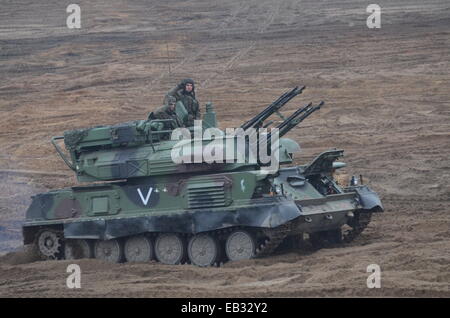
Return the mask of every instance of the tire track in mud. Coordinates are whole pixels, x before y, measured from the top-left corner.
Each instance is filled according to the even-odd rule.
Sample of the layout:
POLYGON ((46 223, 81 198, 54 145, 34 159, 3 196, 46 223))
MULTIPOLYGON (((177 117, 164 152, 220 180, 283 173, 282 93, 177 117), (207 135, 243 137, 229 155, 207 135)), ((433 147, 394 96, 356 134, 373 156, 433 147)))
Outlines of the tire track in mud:
MULTIPOLYGON (((254 48, 258 41, 258 39, 255 39, 246 47, 238 50, 238 52, 230 58, 230 59, 220 71, 215 73, 200 83, 200 88, 206 88, 209 82, 214 79, 218 76, 222 76, 228 71, 234 67, 238 62, 241 59, 245 56, 254 48)), ((261 25, 257 27, 257 33, 262 34, 266 31, 273 22, 276 17, 279 13, 281 5, 280 2, 276 2, 269 11, 268 17, 265 19, 261 25)))
MULTIPOLYGON (((213 37, 214 36, 220 35, 222 31, 226 29, 227 26, 235 20, 238 14, 244 11, 249 8, 248 3, 244 0, 236 9, 232 11, 231 15, 222 22, 220 24, 218 28, 211 33, 213 37)), ((203 46, 197 51, 186 57, 180 62, 174 66, 170 68, 171 72, 180 69, 181 67, 194 61, 205 53, 209 50, 213 49, 217 49, 217 45, 212 48, 208 46, 203 46)), ((152 87, 156 83, 161 81, 164 77, 170 76, 169 71, 162 73, 159 77, 155 78, 151 83, 152 87)))

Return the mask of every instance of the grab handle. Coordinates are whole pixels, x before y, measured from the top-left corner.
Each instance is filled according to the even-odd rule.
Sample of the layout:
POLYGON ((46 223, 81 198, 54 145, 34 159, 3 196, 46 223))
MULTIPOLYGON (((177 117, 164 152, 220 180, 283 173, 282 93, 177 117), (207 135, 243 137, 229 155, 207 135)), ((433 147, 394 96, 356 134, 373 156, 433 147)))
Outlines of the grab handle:
POLYGON ((74 165, 67 157, 59 146, 57 145, 56 140, 59 140, 64 139, 64 136, 55 136, 51 138, 51 142, 60 156, 66 164, 70 169, 76 172, 76 169, 74 165))

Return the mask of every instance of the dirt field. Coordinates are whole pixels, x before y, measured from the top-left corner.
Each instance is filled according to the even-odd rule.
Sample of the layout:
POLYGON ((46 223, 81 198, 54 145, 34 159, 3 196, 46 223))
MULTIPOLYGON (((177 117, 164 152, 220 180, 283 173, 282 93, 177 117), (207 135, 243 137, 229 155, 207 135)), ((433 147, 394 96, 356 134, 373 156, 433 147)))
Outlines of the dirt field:
POLYGON ((112 265, 93 260, 81 260, 82 289, 69 291, 66 286, 68 261, 33 262, 17 252, 0 257, 0 296, 77 297, 82 296, 207 297, 314 296, 425 296, 450 297, 450 5, 446 0, 405 0, 377 1, 382 9, 381 29, 371 30, 366 27, 366 1, 349 0, 331 1, 306 0, 149 1, 139 0, 77 1, 82 11, 82 29, 70 31, 65 25, 65 4, 55 0, 39 1, 21 0, 2 3, 0 15, 0 253, 5 254, 21 246, 20 225, 32 194, 75 184, 75 178, 53 150, 49 138, 70 129, 142 119, 162 102, 163 94, 186 75, 198 80, 197 95, 202 105, 213 100, 222 127, 235 127, 255 114, 283 92, 297 85, 307 85, 305 92, 286 108, 286 113, 307 102, 324 100, 327 104, 288 136, 300 141, 303 151, 297 163, 305 163, 322 151, 335 147, 345 149, 345 160, 354 174, 362 173, 370 185, 381 195, 386 211, 376 216, 361 237, 346 246, 314 252, 302 251, 255 260, 227 264, 223 267, 203 269, 188 265, 130 264, 112 265), (382 289, 368 289, 366 267, 374 263, 380 265, 382 272, 382 289), (168 47, 171 73, 168 69, 168 47))

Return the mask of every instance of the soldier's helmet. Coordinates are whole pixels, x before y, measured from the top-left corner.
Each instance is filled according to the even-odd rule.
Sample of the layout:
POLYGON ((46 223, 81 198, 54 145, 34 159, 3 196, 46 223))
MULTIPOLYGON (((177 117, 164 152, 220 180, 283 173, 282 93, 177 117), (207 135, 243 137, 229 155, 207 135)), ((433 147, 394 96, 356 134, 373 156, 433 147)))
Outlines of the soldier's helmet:
POLYGON ((175 105, 176 103, 176 98, 172 96, 169 96, 167 100, 167 105, 175 105))
POLYGON ((185 88, 185 85, 189 83, 190 84, 192 84, 194 90, 195 86, 194 80, 190 78, 185 78, 187 79, 183 79, 180 83, 180 86, 183 88, 185 88))

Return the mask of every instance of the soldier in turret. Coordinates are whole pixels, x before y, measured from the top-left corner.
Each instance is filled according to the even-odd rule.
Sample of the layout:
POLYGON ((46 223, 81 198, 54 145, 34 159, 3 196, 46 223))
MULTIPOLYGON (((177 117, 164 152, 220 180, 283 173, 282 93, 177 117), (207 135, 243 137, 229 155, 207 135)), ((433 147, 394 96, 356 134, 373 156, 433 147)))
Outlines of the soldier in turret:
POLYGON ((178 100, 182 102, 188 114, 186 122, 186 126, 190 127, 194 125, 194 120, 200 119, 200 115, 199 104, 195 96, 195 84, 193 80, 189 78, 183 80, 176 86, 167 93, 164 99, 165 104, 169 97, 174 97, 178 103, 178 100))
POLYGON ((162 106, 158 108, 153 112, 149 114, 149 119, 171 119, 174 121, 172 122, 165 122, 163 126, 166 129, 172 129, 184 126, 182 122, 175 112, 175 108, 176 100, 174 97, 170 96, 166 99, 166 103, 162 106))

